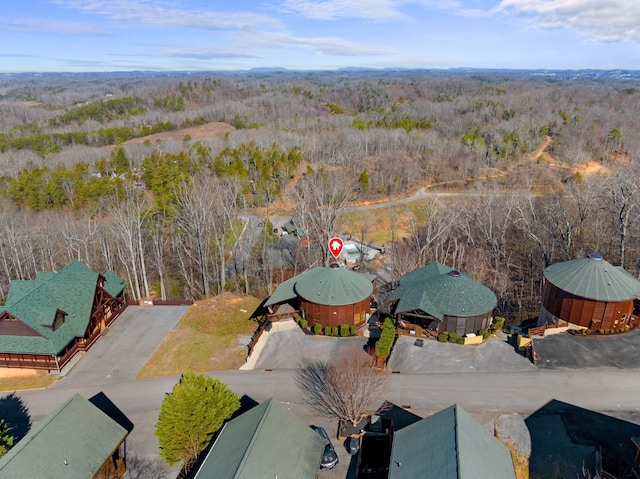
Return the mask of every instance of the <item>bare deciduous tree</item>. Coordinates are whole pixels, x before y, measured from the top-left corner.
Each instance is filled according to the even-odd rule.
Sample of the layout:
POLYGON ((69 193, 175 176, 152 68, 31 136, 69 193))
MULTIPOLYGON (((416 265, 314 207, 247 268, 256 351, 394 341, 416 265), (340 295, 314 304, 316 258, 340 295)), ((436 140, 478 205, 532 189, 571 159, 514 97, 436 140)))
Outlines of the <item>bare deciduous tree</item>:
POLYGON ((376 402, 380 402, 388 386, 389 378, 387 373, 373 368, 373 359, 358 347, 344 349, 341 354, 327 362, 303 358, 302 362, 296 377, 296 381, 304 396, 306 403, 321 415, 347 421, 355 426, 371 409, 376 402))

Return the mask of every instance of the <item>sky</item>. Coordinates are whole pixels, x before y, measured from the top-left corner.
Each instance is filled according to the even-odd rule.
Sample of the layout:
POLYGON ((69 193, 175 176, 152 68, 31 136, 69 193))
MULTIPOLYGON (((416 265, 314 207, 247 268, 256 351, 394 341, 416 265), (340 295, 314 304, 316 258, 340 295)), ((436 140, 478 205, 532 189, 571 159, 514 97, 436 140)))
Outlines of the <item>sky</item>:
POLYGON ((387 68, 414 68, 599 69, 640 69, 640 0, 193 0, 1 0, 0 5, 0 72, 82 72, 143 70, 185 71, 245 70, 261 67, 277 67, 302 70, 335 69, 349 67, 387 68))

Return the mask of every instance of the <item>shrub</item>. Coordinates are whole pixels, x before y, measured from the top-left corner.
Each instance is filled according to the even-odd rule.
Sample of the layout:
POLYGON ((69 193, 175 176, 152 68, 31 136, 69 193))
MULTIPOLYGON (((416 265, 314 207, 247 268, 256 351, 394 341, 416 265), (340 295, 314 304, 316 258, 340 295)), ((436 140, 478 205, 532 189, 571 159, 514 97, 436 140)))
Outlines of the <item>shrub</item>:
POLYGON ((350 332, 351 336, 355 336, 357 333, 357 327, 355 325, 351 325, 353 326, 350 326, 350 332))
POLYGON ((338 336, 339 332, 339 328, 337 327, 332 327, 331 330, 331 334, 334 336, 338 336))
POLYGON ((584 333, 588 335, 592 333, 591 329, 585 329, 584 331, 586 332, 584 333))
POLYGON ((322 333, 322 325, 318 323, 316 323, 313 328, 314 334, 319 335, 323 334, 322 333))
POLYGON ((331 336, 332 334, 332 328, 328 326, 324 328, 324 334, 328 336, 331 336))
POLYGON ((390 319, 386 318, 384 322, 382 331, 380 337, 376 343, 375 348, 376 355, 380 357, 387 358, 390 354, 392 349, 396 334, 396 330, 394 322, 390 319))
POLYGON ((481 329, 479 332, 480 335, 482 336, 483 340, 488 338, 491 334, 491 333, 489 330, 485 329, 481 329))
POLYGON ((505 320, 504 318, 500 317, 496 317, 492 325, 491 324, 491 329, 493 332, 501 330, 504 324, 505 320))
POLYGON ((461 337, 458 333, 454 332, 450 332, 449 335, 448 339, 449 343, 453 343, 454 344, 459 343, 459 340, 461 337))
POLYGON ((445 331, 446 332, 441 332, 438 336, 438 341, 441 342, 448 342, 449 338, 449 333, 445 331))
POLYGON ((340 337, 345 337, 350 335, 350 331, 349 326, 345 324, 341 324, 339 327, 339 333, 340 337))

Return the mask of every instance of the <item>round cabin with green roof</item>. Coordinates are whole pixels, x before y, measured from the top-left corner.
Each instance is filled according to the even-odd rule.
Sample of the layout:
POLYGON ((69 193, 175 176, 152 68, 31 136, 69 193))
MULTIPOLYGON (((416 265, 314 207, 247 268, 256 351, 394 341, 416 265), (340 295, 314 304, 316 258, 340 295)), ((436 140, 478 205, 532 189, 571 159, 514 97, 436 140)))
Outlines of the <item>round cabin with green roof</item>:
POLYGON ((288 319, 296 313, 306 319, 310 327, 318 323, 324 327, 338 327, 344 324, 351 326, 361 326, 366 322, 371 311, 371 303, 374 292, 373 282, 375 276, 360 273, 335 265, 331 267, 319 267, 313 268, 281 284, 264 304, 270 309, 270 320, 288 319))
POLYGON ((544 271, 544 287, 538 325, 553 324, 563 325, 568 323, 594 330, 622 330, 636 321, 633 316, 634 302, 640 295, 640 281, 621 267, 611 265, 598 254, 591 254, 585 257, 550 265, 544 271))
POLYGON ((477 333, 482 329, 489 329, 492 313, 497 303, 496 295, 488 288, 472 279, 469 275, 439 263, 432 263, 407 273, 398 279, 399 285, 392 294, 391 299, 394 303, 394 312, 401 326, 407 322, 418 325, 424 329, 440 332, 454 332, 462 335, 477 333))

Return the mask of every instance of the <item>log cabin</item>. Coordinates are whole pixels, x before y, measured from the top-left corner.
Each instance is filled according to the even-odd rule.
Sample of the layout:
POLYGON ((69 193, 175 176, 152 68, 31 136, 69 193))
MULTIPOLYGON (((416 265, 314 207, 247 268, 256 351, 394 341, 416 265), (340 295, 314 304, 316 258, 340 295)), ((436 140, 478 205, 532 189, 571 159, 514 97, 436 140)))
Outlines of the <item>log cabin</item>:
POLYGON ((0 310, 0 368, 24 368, 59 372, 78 351, 86 351, 95 341, 103 330, 109 326, 125 307, 125 282, 113 272, 97 273, 79 261, 73 261, 57 272, 39 272, 34 280, 15 280, 11 282, 6 303, 0 310))

